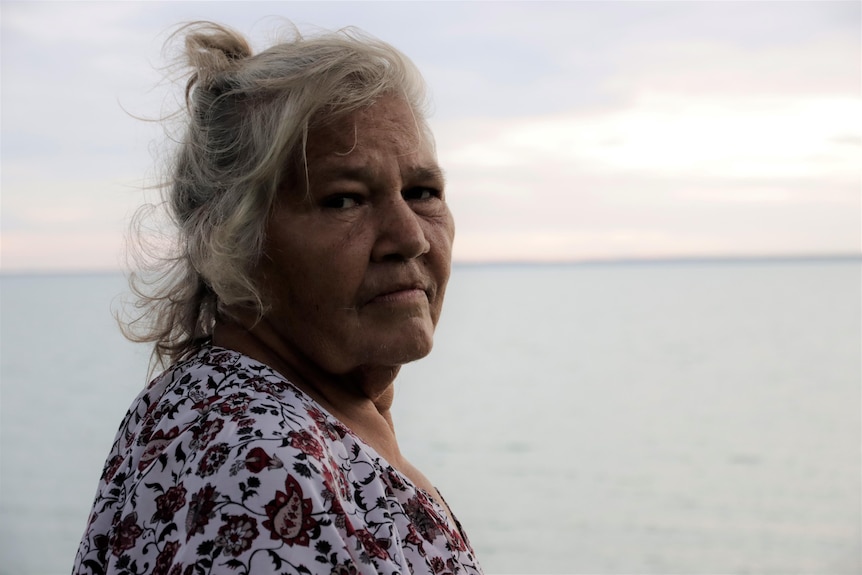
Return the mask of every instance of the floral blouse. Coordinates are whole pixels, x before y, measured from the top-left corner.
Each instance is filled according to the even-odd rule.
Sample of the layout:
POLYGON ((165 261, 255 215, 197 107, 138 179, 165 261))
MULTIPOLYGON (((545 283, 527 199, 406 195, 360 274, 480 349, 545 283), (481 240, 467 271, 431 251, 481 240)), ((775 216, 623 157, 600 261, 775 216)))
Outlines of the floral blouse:
POLYGON ((73 575, 110 575, 425 574, 481 574, 481 569, 459 523, 452 524, 445 510, 312 399, 265 365, 234 351, 208 346, 155 379, 136 399, 122 423, 102 473, 94 505, 75 560, 73 575))

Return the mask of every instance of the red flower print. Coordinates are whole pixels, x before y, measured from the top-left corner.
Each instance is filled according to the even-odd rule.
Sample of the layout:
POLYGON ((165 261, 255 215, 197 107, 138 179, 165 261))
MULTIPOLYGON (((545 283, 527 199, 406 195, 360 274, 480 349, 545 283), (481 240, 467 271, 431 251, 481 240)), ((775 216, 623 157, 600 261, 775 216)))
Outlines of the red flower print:
POLYGON ((237 415, 243 414, 247 409, 251 399, 246 393, 236 393, 226 398, 218 407, 220 413, 225 416, 231 415, 235 420, 237 415))
MULTIPOLYGON (((345 512, 341 503, 339 499, 333 497, 331 503, 329 512, 336 517, 336 523, 345 516, 345 512)), ((343 526, 342 524, 338 526, 343 526)))
POLYGON ((180 547, 179 541, 172 541, 166 543, 163 549, 157 557, 153 568, 152 575, 168 575, 169 570, 173 564, 173 560, 180 547))
POLYGON ((275 395, 281 387, 273 383, 269 382, 264 377, 253 377, 246 381, 246 385, 253 387, 255 391, 269 395, 275 395))
POLYGON ((299 450, 309 456, 319 460, 323 460, 324 450, 319 438, 315 437, 305 429, 298 432, 291 430, 288 434, 291 446, 299 450))
POLYGON ((167 447, 179 434, 179 428, 175 426, 168 431, 158 430, 151 436, 149 440, 138 464, 138 470, 142 471, 167 448, 167 447))
POLYGON ((461 535, 455 530, 449 529, 445 530, 446 537, 450 547, 455 550, 462 551, 466 551, 467 547, 466 543, 461 535))
POLYGON ((133 548, 138 537, 142 534, 142 530, 137 524, 137 516, 136 512, 132 512, 124 517, 115 527, 109 543, 115 556, 120 556, 126 550, 133 548))
POLYGON ((385 548, 381 545, 389 546, 389 541, 375 539, 371 533, 364 529, 360 529, 355 532, 356 536, 369 556, 384 559, 388 559, 389 555, 385 548))
POLYGON ((183 563, 175 563, 171 569, 168 575, 194 575, 195 571, 195 563, 188 565, 183 568, 183 563))
POLYGON ((346 436, 348 430, 338 423, 334 423, 321 411, 314 407, 308 407, 307 412, 314 421, 318 429, 325 434, 332 440, 337 440, 346 436))
POLYGON ((205 414, 209 412, 212 404, 220 400, 221 396, 217 394, 209 396, 202 391, 197 390, 191 392, 189 395, 190 399, 195 402, 192 406, 192 409, 199 411, 205 414))
POLYGON ((212 442, 225 425, 222 419, 214 419, 208 420, 201 424, 195 426, 191 429, 193 436, 190 445, 191 449, 202 449, 212 442))
POLYGON ((439 557, 433 557, 430 561, 431 566, 435 574, 442 573, 446 568, 444 561, 439 557))
POLYGON ((324 486, 333 494, 338 493, 343 499, 348 500, 352 498, 347 484, 348 482, 341 469, 331 470, 329 465, 323 465, 324 486))
POLYGON ((254 473, 258 473, 265 468, 271 469, 275 469, 283 467, 283 462, 277 457, 270 457, 261 447, 255 447, 247 455, 245 461, 245 465, 248 470, 254 473))
POLYGON ((246 416, 238 419, 235 417, 231 420, 236 422, 236 427, 240 430, 244 428, 251 428, 255 425, 256 421, 254 418, 248 417, 246 416))
POLYGON ((323 481, 325 489, 324 492, 324 497, 327 498, 334 497, 335 492, 340 490, 335 483, 335 479, 333 473, 328 465, 324 465, 322 470, 323 474, 323 481))
POLYGON ((101 479, 106 483, 110 483, 116 473, 121 465, 124 459, 121 455, 115 455, 107 462, 102 474, 101 479))
POLYGON ((198 470, 197 474, 201 477, 205 477, 216 473, 227 460, 230 450, 229 444, 223 442, 211 446, 205 453, 198 466, 198 470))
POLYGON ((233 515, 223 516, 225 522, 219 530, 217 538, 215 540, 215 544, 223 548, 228 553, 237 557, 250 548, 254 540, 258 537, 259 533, 256 520, 247 514, 233 515))
POLYGON ((235 356, 230 352, 214 352, 209 356, 209 361, 214 365, 220 367, 227 367, 232 365, 235 360, 235 356))
POLYGON ((280 539, 289 545, 308 546, 310 541, 309 532, 315 530, 319 530, 318 522, 311 516, 312 506, 311 499, 303 499, 303 494, 300 486, 292 476, 288 475, 285 482, 285 492, 277 491, 274 499, 265 505, 265 511, 268 517, 263 523, 263 527, 269 530, 271 539, 276 540, 280 539))
POLYGON ((144 414, 139 421, 143 421, 137 439, 137 445, 145 445, 150 441, 153 430, 160 421, 170 410, 171 406, 158 403, 154 403, 149 406, 144 414))
MULTIPOLYGON (((145 445, 150 438, 150 435, 155 427, 156 421, 154 418, 154 412, 158 405, 156 402, 147 407, 145 413, 136 421, 141 423, 139 431, 137 433, 137 445, 145 445)), ((131 433, 132 437, 134 437, 134 433, 131 433)))
POLYGON ((426 499, 420 494, 409 499, 404 506, 404 509, 413 524, 425 540, 431 542, 441 533, 441 527, 433 511, 429 506, 426 499))
MULTIPOLYGON (((147 419, 142 425, 135 441, 137 445, 146 445, 152 433, 155 426, 155 422, 151 419, 147 419)), ((134 433, 130 439, 129 444, 131 444, 131 439, 134 438, 134 433)))
POLYGON ((408 535, 404 539, 405 542, 416 546, 417 549, 421 556, 426 556, 426 552, 424 548, 423 542, 416 530, 416 529, 412 524, 408 524, 408 535))
POLYGON ((185 505, 186 497, 186 490, 182 484, 170 488, 164 493, 158 496, 155 501, 157 509, 151 521, 172 522, 175 513, 181 509, 185 505))
POLYGON ((405 491, 407 487, 399 474, 395 469, 390 467, 383 476, 384 480, 394 489, 401 491, 405 491))
POLYGON ((212 484, 208 484, 194 495, 193 495, 189 504, 186 519, 186 523, 187 541, 195 534, 204 532, 204 527, 208 524, 210 519, 214 516, 214 511, 218 494, 212 484))
POLYGON ((321 411, 315 407, 308 407, 306 411, 312 418, 318 426, 322 426, 327 424, 328 422, 326 415, 321 411))

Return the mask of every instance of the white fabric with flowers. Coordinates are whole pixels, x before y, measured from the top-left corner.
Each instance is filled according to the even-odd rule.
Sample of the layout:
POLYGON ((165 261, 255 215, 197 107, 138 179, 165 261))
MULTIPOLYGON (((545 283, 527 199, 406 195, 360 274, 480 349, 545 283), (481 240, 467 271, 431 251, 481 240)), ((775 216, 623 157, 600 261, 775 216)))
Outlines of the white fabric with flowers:
POLYGON ((389 574, 481 574, 481 569, 459 523, 453 525, 444 509, 308 396, 265 365, 234 351, 208 346, 155 379, 133 403, 120 428, 102 474, 94 506, 75 561, 73 575, 146 575, 389 574))

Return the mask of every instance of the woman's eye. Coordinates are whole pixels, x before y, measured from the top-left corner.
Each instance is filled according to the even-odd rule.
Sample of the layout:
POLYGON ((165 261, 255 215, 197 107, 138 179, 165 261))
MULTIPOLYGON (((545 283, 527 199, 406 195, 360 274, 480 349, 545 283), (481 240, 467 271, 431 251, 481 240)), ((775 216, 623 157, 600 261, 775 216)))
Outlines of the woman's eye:
POLYGON ((416 187, 408 189, 403 192, 403 195, 406 200, 427 200, 440 196, 440 192, 432 188, 424 187, 416 187))
POLYGON ((355 207, 359 205, 361 200, 357 195, 351 194, 338 194, 325 198, 322 205, 326 208, 339 209, 347 209, 355 207))

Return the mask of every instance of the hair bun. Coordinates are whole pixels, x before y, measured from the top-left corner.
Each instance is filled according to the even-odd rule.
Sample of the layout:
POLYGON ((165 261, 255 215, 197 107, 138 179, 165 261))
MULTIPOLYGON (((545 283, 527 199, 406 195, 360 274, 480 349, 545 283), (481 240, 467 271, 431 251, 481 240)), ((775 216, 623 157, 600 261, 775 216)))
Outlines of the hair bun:
POLYGON ((193 72, 187 87, 187 94, 194 85, 206 89, 213 88, 217 83, 220 75, 235 68, 240 61, 253 55, 252 50, 246 39, 239 33, 227 27, 210 22, 194 22, 183 27, 178 33, 185 33, 185 57, 188 65, 193 72))

